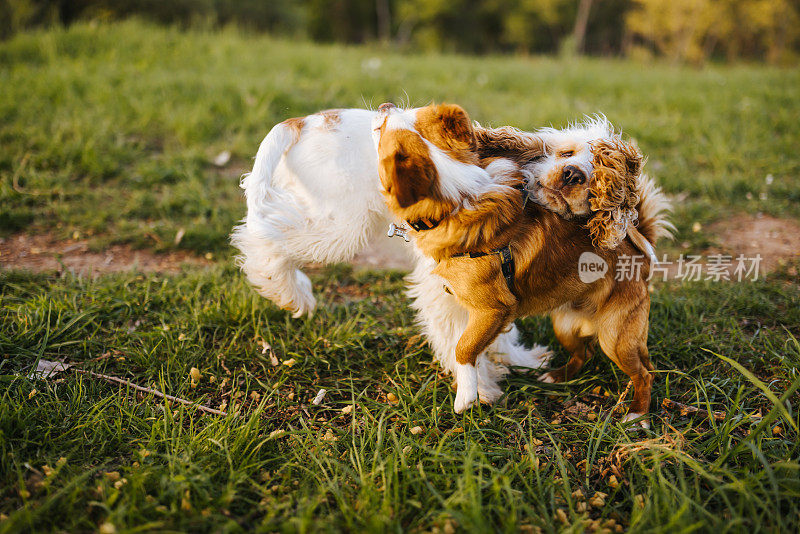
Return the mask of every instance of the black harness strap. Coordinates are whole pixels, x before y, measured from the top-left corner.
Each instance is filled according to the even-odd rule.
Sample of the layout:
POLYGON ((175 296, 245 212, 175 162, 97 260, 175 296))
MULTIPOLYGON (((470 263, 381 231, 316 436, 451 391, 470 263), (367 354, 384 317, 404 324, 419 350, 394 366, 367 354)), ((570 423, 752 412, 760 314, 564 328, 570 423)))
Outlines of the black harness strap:
MULTIPOLYGON (((510 291, 516 295, 515 286, 515 264, 510 245, 487 252, 468 252, 456 254, 450 257, 455 258, 462 257, 477 258, 495 254, 499 255, 501 262, 501 270, 510 291)), ((426 219, 421 219, 416 221, 407 221, 409 225, 416 231, 430 230, 439 225, 441 221, 433 221, 426 219)), ((529 196, 524 183, 521 183, 514 188, 521 190, 522 198, 522 208, 525 209, 529 196)), ((445 285, 445 291, 450 294, 451 292, 445 285)))
POLYGON ((510 245, 487 252, 473 252, 461 253, 450 256, 453 258, 463 257, 476 258, 492 255, 499 255, 501 262, 501 270, 504 277, 511 292, 515 294, 515 264, 510 245))
POLYGON ((516 294, 515 289, 515 263, 509 244, 498 251, 501 259, 501 269, 510 291, 514 294, 516 294))

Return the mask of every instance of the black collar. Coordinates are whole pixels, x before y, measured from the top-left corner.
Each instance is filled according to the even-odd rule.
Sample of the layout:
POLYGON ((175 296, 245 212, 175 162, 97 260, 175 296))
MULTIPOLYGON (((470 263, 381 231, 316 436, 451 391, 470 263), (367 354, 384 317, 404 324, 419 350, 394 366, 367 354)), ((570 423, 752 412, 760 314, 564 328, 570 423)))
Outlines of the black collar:
POLYGON ((430 230, 436 227, 440 224, 443 219, 437 220, 432 220, 427 218, 425 219, 421 219, 414 221, 407 220, 408 225, 416 231, 430 230))

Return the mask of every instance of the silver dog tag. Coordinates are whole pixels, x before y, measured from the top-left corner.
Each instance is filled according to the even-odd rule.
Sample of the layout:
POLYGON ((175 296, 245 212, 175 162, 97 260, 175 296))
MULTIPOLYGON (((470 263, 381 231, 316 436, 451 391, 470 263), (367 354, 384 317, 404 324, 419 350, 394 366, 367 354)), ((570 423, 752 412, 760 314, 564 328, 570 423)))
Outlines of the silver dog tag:
POLYGON ((410 239, 407 233, 407 229, 401 226, 397 226, 395 223, 390 223, 388 230, 387 235, 390 238, 395 236, 399 236, 403 238, 406 242, 410 242, 410 239))

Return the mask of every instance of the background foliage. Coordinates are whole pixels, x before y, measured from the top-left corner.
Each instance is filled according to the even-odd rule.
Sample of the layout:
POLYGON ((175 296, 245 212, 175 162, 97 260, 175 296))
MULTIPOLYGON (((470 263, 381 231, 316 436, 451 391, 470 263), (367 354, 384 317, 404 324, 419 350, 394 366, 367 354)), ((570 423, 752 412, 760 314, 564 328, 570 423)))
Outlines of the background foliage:
MULTIPOLYGON (((800 71, 761 65, 711 65, 705 69, 602 58, 486 57, 388 52, 379 45, 316 44, 237 30, 182 30, 128 21, 24 32, 0 44, 0 238, 40 233, 61 241, 93 234, 95 247, 117 240, 145 248, 213 251, 217 265, 173 274, 131 273, 93 277, 0 270, 0 532, 509 532, 797 532, 800 521, 800 397, 800 288, 794 263, 755 283, 655 283, 652 295, 650 350, 656 366, 652 433, 628 433, 610 413, 627 379, 604 357, 595 357, 569 385, 540 384, 532 375, 513 373, 498 404, 453 415, 453 392, 418 336, 398 272, 356 272, 341 264, 312 274, 320 305, 315 317, 295 320, 253 292, 230 261, 226 235, 245 210, 237 180, 250 166, 259 141, 276 121, 325 108, 374 105, 387 100, 424 104, 432 99, 459 102, 484 124, 513 124, 526 129, 565 123, 602 110, 648 153, 647 169, 674 198, 680 250, 702 250, 715 235, 704 230, 744 212, 799 219, 800 71), (99 380, 79 371, 107 373, 230 413, 215 417, 99 380), (664 398, 726 413, 721 421, 660 410, 664 398), (65 360, 76 368, 44 381, 27 376, 39 360, 65 360), (225 166, 212 163, 223 150, 233 154, 225 166), (328 392, 320 404, 311 402, 324 387, 328 392), (192 385, 192 366, 202 377, 192 385)), ((545 317, 519 321, 524 340, 552 345, 558 365, 567 359, 545 317)), ((286 21, 304 12, 286 10, 286 21)))
POLYGON ((68 24, 80 19, 116 19, 136 15, 162 23, 198 26, 216 26, 232 24, 253 30, 308 37, 318 41, 356 43, 378 40, 403 48, 474 53, 501 52, 546 53, 566 51, 608 55, 663 56, 676 61, 701 62, 708 59, 747 59, 783 63, 796 61, 800 47, 799 0, 268 0, 66 0, 0 0, 0 37, 35 25, 68 24))
POLYGON ((705 227, 735 211, 800 218, 800 195, 795 178, 800 171, 795 145, 800 133, 799 71, 759 65, 713 66, 703 69, 590 58, 470 57, 432 54, 418 55, 386 52, 377 46, 322 45, 248 34, 233 28, 217 32, 168 30, 131 21, 112 24, 75 24, 66 30, 22 33, 0 45, 0 202, 0 238, 22 230, 53 232, 60 238, 97 235, 97 247, 119 242, 163 250, 178 247, 204 254, 227 252, 230 229, 245 214, 238 177, 249 170, 259 142, 276 122, 333 107, 365 107, 387 101, 424 105, 432 100, 458 102, 480 123, 496 126, 510 124, 529 130, 549 125, 560 127, 600 111, 636 140, 649 158, 646 168, 672 195, 680 195, 674 218, 680 230, 675 244, 707 245, 705 234, 691 231, 695 220, 705 227), (211 163, 223 150, 231 153, 231 162, 222 168, 211 163), (174 240, 182 228, 186 234, 177 246, 174 240))

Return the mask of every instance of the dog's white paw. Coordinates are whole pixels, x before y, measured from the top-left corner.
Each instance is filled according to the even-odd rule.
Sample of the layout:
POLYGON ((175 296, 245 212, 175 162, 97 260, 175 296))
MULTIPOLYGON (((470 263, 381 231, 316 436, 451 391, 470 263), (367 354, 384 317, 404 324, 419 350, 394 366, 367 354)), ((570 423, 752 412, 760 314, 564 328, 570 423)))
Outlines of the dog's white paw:
POLYGON ((297 270, 294 272, 296 285, 293 299, 289 307, 293 312, 293 318, 298 318, 307 315, 312 316, 316 306, 316 300, 313 294, 311 281, 303 272, 297 270))
POLYGON ((457 413, 461 413, 468 409, 476 404, 478 399, 477 390, 474 390, 459 386, 454 403, 454 411, 457 413))
POLYGON ((650 423, 649 418, 644 415, 646 414, 631 412, 624 416, 621 420, 621 424, 626 425, 635 422, 633 426, 635 430, 636 427, 641 428, 646 430, 650 430, 650 423))
POLYGON ((457 364, 455 373, 456 377, 457 389, 454 405, 454 412, 461 413, 477 403, 478 399, 478 375, 475 366, 468 364, 457 364))
POLYGON ((498 359, 505 365, 520 368, 518 371, 524 372, 531 369, 539 369, 549 362, 554 354, 546 346, 536 345, 529 349, 521 345, 506 345, 503 352, 497 353, 498 359))
POLYGON ((496 401, 504 394, 499 384, 500 380, 508 373, 507 369, 503 365, 482 356, 478 361, 477 370, 477 380, 478 396, 481 402, 487 404, 492 404, 496 401))
POLYGON ((503 390, 496 385, 492 386, 484 385, 479 384, 478 391, 478 396, 481 403, 488 404, 492 404, 498 400, 503 394, 503 390))
POLYGON ((548 372, 543 374, 536 379, 539 381, 545 383, 555 383, 555 380, 552 375, 548 372))
POLYGON ((523 353, 517 363, 511 364, 521 367, 532 369, 539 369, 550 361, 554 354, 548 347, 537 345, 523 353))

